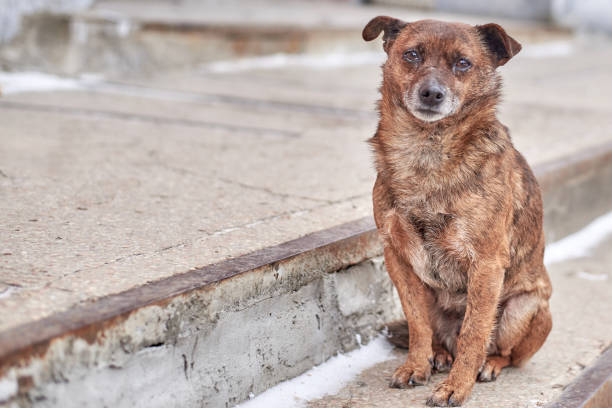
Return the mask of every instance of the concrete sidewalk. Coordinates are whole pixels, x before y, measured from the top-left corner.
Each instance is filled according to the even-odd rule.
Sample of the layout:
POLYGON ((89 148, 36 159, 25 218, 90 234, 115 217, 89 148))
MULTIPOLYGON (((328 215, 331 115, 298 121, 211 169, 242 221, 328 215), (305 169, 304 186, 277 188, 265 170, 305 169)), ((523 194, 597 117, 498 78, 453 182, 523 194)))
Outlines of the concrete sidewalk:
MULTIPOLYGON (((0 311, 0 330, 15 327, 82 303, 295 238, 371 214, 370 192, 374 176, 366 140, 377 126, 374 108, 380 76, 376 62, 367 65, 314 68, 295 66, 224 73, 212 72, 208 69, 168 72, 146 79, 137 78, 108 81, 84 81, 73 91, 5 94, 0 100, 3 130, 0 139, 0 229, 0 311)), ((612 84, 608 79, 612 64, 612 45, 604 40, 567 38, 561 43, 525 43, 525 51, 501 70, 505 78, 505 100, 501 110, 501 118, 510 128, 516 144, 532 164, 542 163, 612 140, 612 84)))

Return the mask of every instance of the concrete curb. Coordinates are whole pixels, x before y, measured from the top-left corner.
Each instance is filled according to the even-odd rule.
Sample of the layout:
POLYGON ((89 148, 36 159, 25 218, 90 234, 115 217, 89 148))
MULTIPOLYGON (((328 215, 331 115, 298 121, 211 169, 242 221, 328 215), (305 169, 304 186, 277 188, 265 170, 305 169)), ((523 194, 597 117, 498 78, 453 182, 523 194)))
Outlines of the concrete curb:
POLYGON ((73 334, 93 341, 97 337, 97 333, 128 318, 130 313, 142 307, 154 305, 164 306, 170 299, 203 288, 211 288, 246 272, 255 272, 265 269, 279 270, 281 263, 285 269, 292 263, 311 262, 306 258, 312 250, 317 252, 318 265, 324 272, 331 272, 363 261, 380 253, 373 221, 369 217, 308 235, 304 237, 233 259, 214 264, 132 289, 128 291, 102 298, 95 301, 5 332, 0 332, 0 372, 4 373, 7 367, 22 359, 17 354, 43 355, 52 340, 65 335, 73 334))
MULTIPOLYGON (((373 221, 368 217, 230 260, 201 268, 77 306, 68 311, 0 333, 0 391, 0 406, 81 406, 85 403, 114 406, 231 406, 284 380, 296 376, 340 351, 348 351, 358 346, 358 336, 367 341, 388 321, 401 316, 401 310, 379 256, 382 252, 373 221)), ((551 241, 570 233, 594 217, 607 211, 612 198, 612 147, 611 143, 534 168, 544 193, 546 234, 551 241)))
POLYGON ((8 392, 0 396, 0 400, 20 407, 39 406, 81 407, 86 405, 123 407, 212 406, 230 406, 285 379, 293 377, 322 362, 339 351, 354 349, 359 344, 355 334, 360 334, 367 342, 386 321, 399 317, 399 307, 392 295, 392 287, 376 257, 380 250, 371 219, 363 219, 237 258, 97 300, 33 323, 0 333, 0 383, 8 392), (359 298, 347 297, 357 291, 363 292, 359 298))
POLYGON ((609 181, 612 176, 612 143, 607 143, 603 145, 583 150, 567 157, 538 165, 533 168, 544 195, 544 226, 547 242, 553 242, 577 230, 596 216, 610 211, 610 204, 612 200, 612 185, 609 181))

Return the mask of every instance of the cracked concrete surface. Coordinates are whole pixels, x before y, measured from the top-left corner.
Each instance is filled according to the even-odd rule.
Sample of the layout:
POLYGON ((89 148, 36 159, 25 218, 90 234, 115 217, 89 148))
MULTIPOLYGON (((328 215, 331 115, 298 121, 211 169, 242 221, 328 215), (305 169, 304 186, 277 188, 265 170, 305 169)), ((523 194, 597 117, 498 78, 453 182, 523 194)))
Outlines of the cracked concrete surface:
MULTIPOLYGON (((68 309, 73 305, 282 242, 371 214, 370 192, 374 177, 367 140, 377 127, 374 109, 380 75, 378 66, 373 66, 340 67, 318 70, 296 67, 222 74, 193 70, 161 73, 153 77, 112 79, 74 91, 13 94, 0 98, 3 131, 0 140, 0 310, 14 311, 0 314, 0 331, 68 309)), ((517 145, 534 165, 612 140, 612 83, 606 79, 612 66, 612 46, 604 40, 566 38, 573 50, 567 55, 538 59, 520 55, 501 70, 505 80, 505 99, 500 116, 510 128, 517 145)))

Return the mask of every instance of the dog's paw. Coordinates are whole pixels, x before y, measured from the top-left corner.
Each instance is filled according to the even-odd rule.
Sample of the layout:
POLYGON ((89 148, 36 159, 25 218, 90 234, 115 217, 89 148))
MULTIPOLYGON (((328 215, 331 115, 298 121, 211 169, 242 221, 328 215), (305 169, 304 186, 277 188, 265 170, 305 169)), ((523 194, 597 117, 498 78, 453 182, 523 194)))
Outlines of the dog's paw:
POLYGON ((434 356, 432 365, 436 372, 440 373, 449 371, 451 367, 453 362, 453 358, 451 354, 442 348, 438 348, 434 350, 434 356))
POLYGON ((503 368, 509 365, 509 361, 507 357, 495 356, 489 356, 486 360, 479 372, 478 377, 478 381, 483 382, 488 382, 495 381, 501 372, 503 368))
POLYGON ((426 359, 421 363, 415 363, 409 360, 403 365, 396 369, 390 381, 390 387, 395 388, 406 388, 414 386, 423 385, 427 383, 431 375, 431 363, 426 359))
POLYGON ((462 405, 469 395, 472 387, 470 384, 455 384, 447 379, 438 385, 426 402, 427 406, 438 407, 458 407, 462 405))

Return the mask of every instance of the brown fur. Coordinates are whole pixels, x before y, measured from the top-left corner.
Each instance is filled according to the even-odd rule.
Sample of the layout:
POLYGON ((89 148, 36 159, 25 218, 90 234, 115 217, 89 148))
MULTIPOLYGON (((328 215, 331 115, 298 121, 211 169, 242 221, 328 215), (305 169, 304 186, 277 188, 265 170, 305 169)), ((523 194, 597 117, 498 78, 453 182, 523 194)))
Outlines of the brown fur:
POLYGON ((458 406, 464 402, 478 377, 482 381, 493 381, 505 365, 522 365, 541 347, 551 328, 548 300, 551 294, 551 285, 543 262, 544 244, 541 195, 538 184, 524 158, 513 146, 506 128, 496 119, 496 108, 500 95, 501 82, 496 70, 520 50, 520 45, 495 24, 475 27, 457 23, 446 23, 429 20, 407 23, 388 17, 376 17, 365 27, 363 38, 370 41, 384 31, 384 48, 389 57, 383 67, 382 98, 379 103, 380 120, 376 134, 370 141, 374 151, 378 176, 373 190, 374 216, 385 246, 384 253, 387 270, 398 292, 406 318, 409 337, 399 331, 403 324, 392 325, 392 341, 409 347, 407 362, 392 375, 391 386, 402 387, 426 383, 433 368, 442 371, 452 364, 448 378, 435 389, 427 404, 438 406, 458 406), (456 110, 438 120, 428 121, 417 118, 409 108, 411 92, 433 77, 447 90, 456 110), (453 63, 464 56, 472 65, 466 72, 459 72, 453 63), (407 62, 405 51, 418 50, 421 60, 417 63, 407 62))

